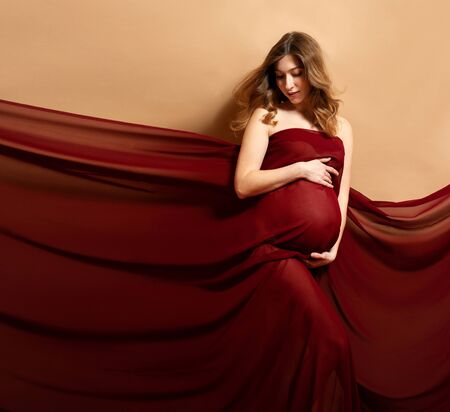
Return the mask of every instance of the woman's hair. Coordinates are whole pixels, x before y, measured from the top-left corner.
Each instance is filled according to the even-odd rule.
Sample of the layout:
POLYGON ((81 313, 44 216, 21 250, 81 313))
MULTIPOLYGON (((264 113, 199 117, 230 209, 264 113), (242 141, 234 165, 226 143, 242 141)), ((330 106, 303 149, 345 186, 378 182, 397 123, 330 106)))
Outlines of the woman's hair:
POLYGON ((305 75, 311 85, 310 93, 308 97, 309 103, 311 120, 314 126, 332 136, 336 135, 337 129, 337 116, 340 100, 335 97, 331 81, 326 68, 321 48, 317 41, 306 33, 293 31, 285 34, 280 39, 272 48, 261 65, 246 75, 233 90, 233 97, 239 108, 236 118, 230 122, 230 128, 235 134, 244 130, 253 111, 259 107, 264 107, 268 112, 263 119, 263 123, 276 125, 277 121, 273 120, 277 112, 277 106, 286 101, 286 98, 277 86, 275 72, 276 62, 286 55, 293 55, 297 57, 299 64, 303 66, 305 75))

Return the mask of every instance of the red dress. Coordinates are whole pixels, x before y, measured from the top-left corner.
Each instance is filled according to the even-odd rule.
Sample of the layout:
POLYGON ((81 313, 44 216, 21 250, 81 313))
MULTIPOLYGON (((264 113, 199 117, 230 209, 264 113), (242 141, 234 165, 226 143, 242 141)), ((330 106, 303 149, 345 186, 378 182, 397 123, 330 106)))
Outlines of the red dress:
MULTIPOLYGON (((343 172, 344 146, 339 137, 301 128, 284 129, 271 136, 262 169, 272 169, 298 161, 331 156, 328 164, 339 170, 339 178, 332 174, 334 189, 301 178, 269 193, 240 200, 234 192, 233 181, 239 145, 200 134, 108 120, 0 101, 0 253, 0 354, 0 409, 16 411, 305 411, 359 411, 358 379, 371 385, 362 392, 368 405, 389 405, 384 395, 408 398, 428 384, 423 404, 444 406, 446 364, 432 351, 445 348, 445 335, 430 347, 409 337, 414 349, 419 347, 432 367, 426 381, 410 372, 410 380, 384 388, 383 372, 389 369, 375 352, 376 342, 369 340, 379 324, 373 312, 357 310, 378 297, 383 287, 392 293, 405 288, 384 278, 377 294, 366 293, 364 303, 345 291, 372 274, 370 287, 378 283, 364 260, 352 259, 348 242, 352 242, 354 256, 372 252, 376 228, 385 228, 394 204, 376 204, 351 189, 349 216, 356 225, 344 236, 335 265, 309 270, 300 259, 315 251, 328 250, 338 238, 341 216, 337 197, 343 172), (359 376, 355 376, 353 345, 358 354, 359 376), (332 267, 347 269, 329 277, 332 267), (371 366, 367 373, 363 364, 375 359, 371 366), (338 260, 343 254, 353 266, 338 260)), ((440 227, 449 193, 448 188, 423 201, 429 227, 440 227), (432 219, 429 211, 439 209, 432 219)), ((439 268, 449 260, 446 254, 435 255, 449 238, 447 232, 436 230, 426 235, 436 248, 422 252, 439 268)), ((438 277, 441 285, 434 292, 445 290, 447 278, 430 271, 429 293, 438 277)), ((447 321, 440 317, 426 331, 441 330, 447 321)), ((436 313, 448 308, 442 296, 436 313)), ((399 238, 392 238, 390 245, 394 248, 399 238)))

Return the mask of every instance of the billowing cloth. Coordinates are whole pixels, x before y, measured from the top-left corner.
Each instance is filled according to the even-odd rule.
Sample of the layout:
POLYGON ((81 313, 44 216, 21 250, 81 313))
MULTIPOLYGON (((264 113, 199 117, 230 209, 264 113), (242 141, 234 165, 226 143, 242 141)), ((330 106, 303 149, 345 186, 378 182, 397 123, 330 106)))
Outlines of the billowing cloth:
POLYGON ((341 216, 337 200, 345 153, 341 138, 302 128, 284 129, 271 136, 262 170, 327 156, 340 175, 333 176, 334 189, 301 178, 273 191, 241 200, 234 193, 233 180, 239 145, 199 133, 114 121, 4 101, 0 101, 0 340, 2 360, 0 371, 0 409, 15 411, 380 411, 447 411, 449 404, 449 221, 450 185, 424 198, 397 203, 372 201, 351 187, 346 227, 337 258, 331 265, 309 270, 301 260, 313 251, 328 250, 338 238, 341 216))

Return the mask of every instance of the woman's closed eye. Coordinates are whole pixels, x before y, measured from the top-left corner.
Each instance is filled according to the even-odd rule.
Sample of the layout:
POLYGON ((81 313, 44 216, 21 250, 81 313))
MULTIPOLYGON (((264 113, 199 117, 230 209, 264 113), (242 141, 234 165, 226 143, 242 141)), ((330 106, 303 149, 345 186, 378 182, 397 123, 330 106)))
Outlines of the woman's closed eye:
MULTIPOLYGON (((303 73, 301 70, 300 72, 294 73, 293 72, 293 76, 297 77, 302 75, 303 73)), ((276 77, 277 79, 281 79, 285 76, 281 75, 277 75, 276 77)))

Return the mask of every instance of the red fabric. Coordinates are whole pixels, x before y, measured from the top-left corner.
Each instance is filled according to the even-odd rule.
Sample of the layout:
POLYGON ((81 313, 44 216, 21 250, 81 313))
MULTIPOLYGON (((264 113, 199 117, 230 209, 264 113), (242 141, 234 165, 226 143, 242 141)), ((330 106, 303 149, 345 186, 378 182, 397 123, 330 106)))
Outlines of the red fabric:
MULTIPOLYGON (((301 179, 263 195, 240 200, 234 193, 233 180, 239 145, 191 132, 100 119, 0 100, 0 282, 0 345, 2 356, 0 372, 0 409, 16 411, 375 411, 446 411, 449 407, 449 221, 450 185, 422 199, 400 202, 375 202, 351 188, 346 227, 336 261, 326 267, 310 270, 300 260, 313 251, 327 250, 338 237, 341 218, 337 197, 340 177, 333 176, 334 189, 301 179)), ((330 164, 342 174, 344 151, 342 140, 314 131, 294 127, 272 135, 262 169, 272 169, 300 160, 331 156, 330 164)))

